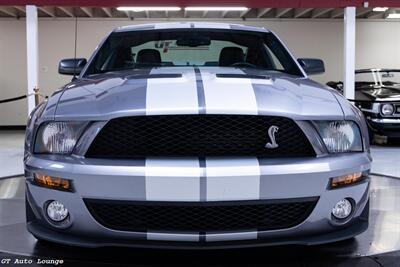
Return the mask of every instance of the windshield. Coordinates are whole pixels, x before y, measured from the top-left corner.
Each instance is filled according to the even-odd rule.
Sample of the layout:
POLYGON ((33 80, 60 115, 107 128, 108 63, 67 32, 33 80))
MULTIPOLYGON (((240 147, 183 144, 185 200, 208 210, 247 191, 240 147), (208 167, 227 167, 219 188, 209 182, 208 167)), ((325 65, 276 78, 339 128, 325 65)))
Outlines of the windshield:
POLYGON ((137 68, 166 66, 173 67, 185 66, 232 67, 246 67, 283 72, 299 76, 303 75, 293 59, 284 47, 272 33, 239 31, 231 30, 200 29, 182 30, 174 30, 115 32, 111 34, 99 50, 85 72, 84 76, 93 74, 137 68))
POLYGON ((400 82, 400 70, 386 70, 374 69, 369 72, 356 73, 356 83, 360 83, 358 84, 365 83, 372 84, 376 86, 389 85, 399 84, 400 82))

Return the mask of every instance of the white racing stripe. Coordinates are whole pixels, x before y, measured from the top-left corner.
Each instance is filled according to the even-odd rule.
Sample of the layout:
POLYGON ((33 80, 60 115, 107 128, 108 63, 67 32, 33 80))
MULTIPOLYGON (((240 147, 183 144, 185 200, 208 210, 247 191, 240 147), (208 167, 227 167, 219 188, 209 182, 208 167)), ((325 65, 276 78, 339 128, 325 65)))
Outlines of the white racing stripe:
POLYGON ((165 241, 174 241, 193 242, 198 242, 199 240, 199 234, 197 233, 190 234, 170 233, 169 233, 148 232, 147 233, 147 238, 148 240, 165 241))
POLYGON ((170 159, 147 158, 145 166, 145 180, 146 200, 151 201, 200 201, 200 180, 201 170, 199 167, 199 162, 198 158, 170 159))
MULTIPOLYGON (((251 79, 237 78, 220 78, 215 75, 216 68, 212 69, 205 67, 200 68, 202 76, 205 98, 206 114, 249 114, 254 115, 258 114, 258 110, 255 93, 252 84, 251 79)), ((229 74, 244 74, 244 72, 238 69, 229 69, 229 74)), ((221 73, 224 73, 224 67, 216 70, 221 73)))
POLYGON ((252 200, 256 200, 260 198, 260 168, 258 159, 255 157, 248 157, 250 158, 230 159, 206 158, 206 178, 207 176, 206 197, 207 201, 221 201, 252 200))
MULTIPOLYGON (((205 159, 205 166, 201 166, 198 158, 163 159, 157 158, 146 158, 145 176, 146 200, 151 201, 224 201, 255 200, 260 199, 260 168, 258 159, 255 157, 224 159, 209 157, 205 159), (205 172, 201 178, 203 170, 205 172)), ((149 79, 147 83, 146 110, 146 115, 183 114, 199 114, 199 105, 196 78, 194 68, 183 68, 179 70, 175 68, 152 69, 151 74, 174 73, 182 73, 182 78, 149 79)), ((257 115, 258 111, 256 99, 251 79, 235 78, 219 78, 215 75, 216 69, 199 68, 204 89, 204 94, 206 113, 211 114, 246 114, 257 115)), ((204 241, 211 242, 215 241, 257 239, 257 231, 250 231, 240 233, 206 233, 204 241)), ((153 240, 200 241, 199 233, 190 233, 182 234, 149 232, 146 239, 153 240)), ((240 69, 229 70, 230 73, 245 74, 240 69)), ((217 72, 225 73, 224 68, 218 68, 217 72)))
POLYGON ((195 72, 193 67, 181 68, 172 67, 172 68, 165 67, 161 68, 155 68, 151 70, 150 74, 182 74, 182 77, 176 78, 158 78, 148 79, 147 83, 146 106, 146 115, 158 115, 181 114, 198 114, 198 105, 197 88, 195 72))
POLYGON ((252 231, 245 232, 229 233, 218 233, 212 234, 214 233, 207 233, 205 238, 207 243, 208 242, 225 241, 250 240, 258 239, 257 238, 258 234, 256 230, 252 231))
MULTIPOLYGON (((227 201, 250 200, 256 200, 260 198, 260 168, 258 159, 255 157, 224 159, 209 157, 205 159, 205 174, 206 178, 205 195, 205 199, 201 200, 201 181, 202 169, 198 158, 163 159, 159 158, 150 158, 146 159, 145 178, 146 176, 146 201, 152 201, 227 201)), ((232 233, 219 233, 209 232, 205 234, 204 239, 201 239, 200 233, 175 233, 147 232, 147 240, 182 241, 197 242, 204 241, 209 242, 235 240, 248 240, 257 238, 257 231, 251 231, 232 233)))

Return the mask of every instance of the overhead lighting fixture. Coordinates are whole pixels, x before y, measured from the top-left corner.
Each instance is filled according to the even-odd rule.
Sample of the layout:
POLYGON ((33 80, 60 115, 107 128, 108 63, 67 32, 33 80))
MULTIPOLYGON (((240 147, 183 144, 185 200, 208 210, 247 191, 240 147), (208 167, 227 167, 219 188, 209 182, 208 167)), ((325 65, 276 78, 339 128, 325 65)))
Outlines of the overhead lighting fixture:
POLYGON ((185 7, 185 10, 188 11, 246 11, 249 9, 246 7, 199 7, 195 6, 197 7, 185 7))
POLYGON ((400 13, 393 13, 389 14, 387 18, 390 19, 400 19, 400 13))
POLYGON ((376 7, 372 9, 374 10, 372 11, 377 12, 384 12, 388 10, 388 7, 376 7))
POLYGON ((166 7, 159 7, 154 6, 150 7, 117 7, 117 10, 120 11, 128 11, 135 12, 152 11, 179 11, 182 9, 179 7, 174 7, 170 6, 166 7))

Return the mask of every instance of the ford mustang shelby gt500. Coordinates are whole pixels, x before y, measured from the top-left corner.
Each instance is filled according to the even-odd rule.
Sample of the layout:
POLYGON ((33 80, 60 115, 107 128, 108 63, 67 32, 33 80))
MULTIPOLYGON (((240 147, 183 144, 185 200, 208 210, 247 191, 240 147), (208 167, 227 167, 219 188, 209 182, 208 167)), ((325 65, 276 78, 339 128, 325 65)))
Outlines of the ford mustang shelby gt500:
POLYGON ((32 112, 27 126, 25 151, 27 228, 37 239, 79 246, 118 246, 207 248, 287 244, 316 244, 351 238, 368 228, 370 158, 367 127, 361 112, 349 103, 335 90, 308 79, 306 75, 324 72, 323 61, 316 59, 295 59, 273 33, 267 29, 228 24, 196 23, 165 23, 116 28, 101 44, 87 63, 85 59, 67 59, 60 62, 59 73, 79 76, 56 92, 32 112))

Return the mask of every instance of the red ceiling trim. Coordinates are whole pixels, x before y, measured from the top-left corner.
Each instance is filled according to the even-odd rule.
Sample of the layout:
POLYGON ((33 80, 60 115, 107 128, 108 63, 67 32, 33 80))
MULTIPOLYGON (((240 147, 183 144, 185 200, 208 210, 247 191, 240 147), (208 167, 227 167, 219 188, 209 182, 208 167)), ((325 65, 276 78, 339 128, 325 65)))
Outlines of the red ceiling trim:
POLYGON ((370 7, 384 6, 387 7, 400 7, 400 0, 314 0, 134 0, 136 1, 128 0, 0 0, 0 5, 7 6, 22 6, 26 5, 49 6, 76 6, 99 7, 135 6, 178 6, 182 7, 191 6, 245 6, 251 8, 258 8, 269 7, 278 8, 282 7, 301 8, 309 7, 318 8, 337 8, 349 6, 362 7, 364 2, 368 2, 370 7))

